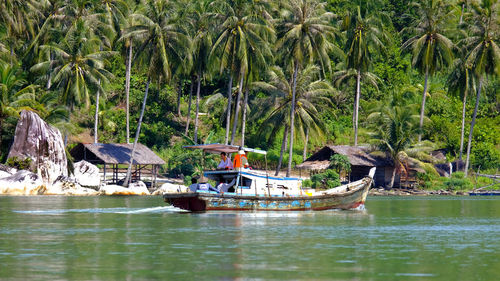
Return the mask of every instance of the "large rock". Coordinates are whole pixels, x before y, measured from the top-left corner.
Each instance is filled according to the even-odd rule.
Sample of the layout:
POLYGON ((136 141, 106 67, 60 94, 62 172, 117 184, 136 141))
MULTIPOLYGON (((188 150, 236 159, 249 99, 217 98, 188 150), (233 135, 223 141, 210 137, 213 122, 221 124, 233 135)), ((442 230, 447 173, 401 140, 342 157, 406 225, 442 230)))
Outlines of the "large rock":
POLYGON ((16 173, 18 171, 14 168, 10 167, 6 165, 0 164, 0 179, 6 177, 8 177, 16 173))
POLYGON ((130 183, 128 187, 130 189, 135 193, 138 195, 150 195, 150 193, 145 183, 141 181, 137 181, 137 182, 130 183))
POLYGON ((136 183, 131 183, 128 188, 126 187, 121 186, 117 185, 107 185, 100 188, 100 191, 102 195, 148 195, 150 194, 146 187, 146 185, 142 182, 138 182, 136 183))
POLYGON ((94 189, 82 187, 74 179, 63 176, 60 176, 52 185, 48 186, 44 194, 47 195, 74 195, 85 196, 94 195, 98 195, 101 193, 94 189))
POLYGON ((43 194, 46 190, 46 186, 42 180, 38 175, 26 170, 21 170, 13 175, 6 177, 0 179, 0 194, 13 195, 39 195, 43 194))
POLYGON ((189 192, 189 187, 179 184, 168 183, 164 183, 163 185, 152 193, 152 195, 161 195, 167 193, 174 193, 185 192, 189 192))
POLYGON ((35 113, 31 111, 23 110, 16 128, 14 142, 9 152, 8 158, 16 157, 22 160, 27 158, 31 158, 31 171, 36 171, 43 182, 50 184, 56 180, 60 175, 67 176, 67 159, 61 134, 59 130, 50 126, 45 122, 35 113))
POLYGON ((73 173, 76 183, 83 187, 88 187, 98 191, 100 184, 100 176, 98 167, 86 161, 82 160, 74 164, 74 169, 73 173))

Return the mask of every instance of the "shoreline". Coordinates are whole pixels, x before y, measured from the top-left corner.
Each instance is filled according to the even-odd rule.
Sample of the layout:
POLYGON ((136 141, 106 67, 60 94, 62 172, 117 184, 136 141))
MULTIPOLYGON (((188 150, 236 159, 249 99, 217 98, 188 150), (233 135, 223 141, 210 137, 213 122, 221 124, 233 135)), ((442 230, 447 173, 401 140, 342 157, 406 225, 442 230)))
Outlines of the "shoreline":
MULTIPOLYGON (((371 188, 368 194, 370 196, 384 197, 382 196, 403 196, 414 197, 437 196, 470 196, 470 191, 457 191, 435 190, 418 190, 396 189, 387 190, 383 189, 375 189, 371 188)), ((16 197, 31 196, 49 197, 56 196, 83 197, 106 196, 159 196, 163 196, 163 193, 157 192, 161 190, 155 189, 157 190, 149 190, 150 194, 135 194, 128 192, 116 192, 107 194, 103 192, 97 192, 93 194, 29 194, 11 193, 13 194, 5 193, 0 193, 0 197, 5 197, 12 196, 16 197)))
POLYGON ((388 190, 381 188, 375 189, 377 188, 373 188, 369 191, 368 195, 375 196, 432 196, 436 195, 453 196, 469 196, 469 193, 474 191, 459 191, 437 190, 431 190, 409 189, 405 189, 395 188, 388 190))

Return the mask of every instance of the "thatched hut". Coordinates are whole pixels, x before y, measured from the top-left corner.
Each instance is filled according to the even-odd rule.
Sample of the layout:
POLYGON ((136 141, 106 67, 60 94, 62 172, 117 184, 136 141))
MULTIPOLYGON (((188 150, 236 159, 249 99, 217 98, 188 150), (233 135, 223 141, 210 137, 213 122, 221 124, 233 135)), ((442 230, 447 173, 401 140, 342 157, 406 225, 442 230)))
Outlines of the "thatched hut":
MULTIPOLYGON (((313 171, 318 171, 327 169, 330 165, 330 158, 335 154, 339 154, 347 156, 351 165, 351 171, 348 176, 349 181, 355 181, 361 179, 366 176, 372 167, 377 167, 377 168, 374 180, 376 186, 386 186, 390 181, 394 167, 391 161, 385 157, 374 156, 366 152, 366 148, 343 145, 339 145, 335 146, 325 146, 321 149, 312 155, 304 162, 297 166, 297 168, 313 171)), ((395 187, 400 185, 400 179, 397 174, 393 185, 395 187)))
MULTIPOLYGON (((133 144, 119 144, 113 143, 109 144, 97 143, 86 144, 80 143, 70 151, 75 162, 84 160, 95 165, 102 165, 103 169, 103 175, 105 183, 118 183, 124 179, 130 160, 133 144), (111 169, 111 179, 107 175, 108 169, 111 169)), ((134 160, 132 174, 132 181, 141 180, 141 176, 149 177, 152 186, 156 185, 156 182, 159 166, 166 164, 163 160, 147 147, 138 142, 134 155, 134 160)))

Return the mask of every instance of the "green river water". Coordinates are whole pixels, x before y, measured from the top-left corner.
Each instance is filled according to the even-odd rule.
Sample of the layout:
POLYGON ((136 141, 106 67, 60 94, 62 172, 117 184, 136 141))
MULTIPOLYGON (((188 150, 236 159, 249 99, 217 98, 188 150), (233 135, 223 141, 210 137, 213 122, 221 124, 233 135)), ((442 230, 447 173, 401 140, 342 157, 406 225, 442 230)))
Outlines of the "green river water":
POLYGON ((0 280, 468 280, 500 280, 500 198, 448 197, 369 197, 364 210, 346 211, 247 213, 179 213, 177 209, 165 205, 159 197, 64 197, 55 196, 15 197, 0 197, 0 280))

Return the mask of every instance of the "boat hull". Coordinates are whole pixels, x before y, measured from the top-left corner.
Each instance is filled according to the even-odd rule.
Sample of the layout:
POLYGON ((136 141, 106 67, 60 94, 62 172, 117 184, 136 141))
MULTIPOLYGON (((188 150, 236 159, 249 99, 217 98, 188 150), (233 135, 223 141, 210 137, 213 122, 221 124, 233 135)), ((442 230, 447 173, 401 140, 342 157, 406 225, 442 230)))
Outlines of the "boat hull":
POLYGON ((500 191, 486 191, 482 192, 470 192, 469 195, 472 196, 500 196, 500 191))
POLYGON ((288 197, 276 196, 249 196, 233 194, 197 193, 187 193, 167 194, 163 195, 165 202, 181 209, 194 212, 213 211, 225 211, 229 210, 238 211, 298 211, 317 210, 340 209, 349 209, 356 208, 365 203, 369 188, 371 187, 372 179, 367 176, 358 187, 342 193, 327 194, 312 196, 292 196, 288 197))

